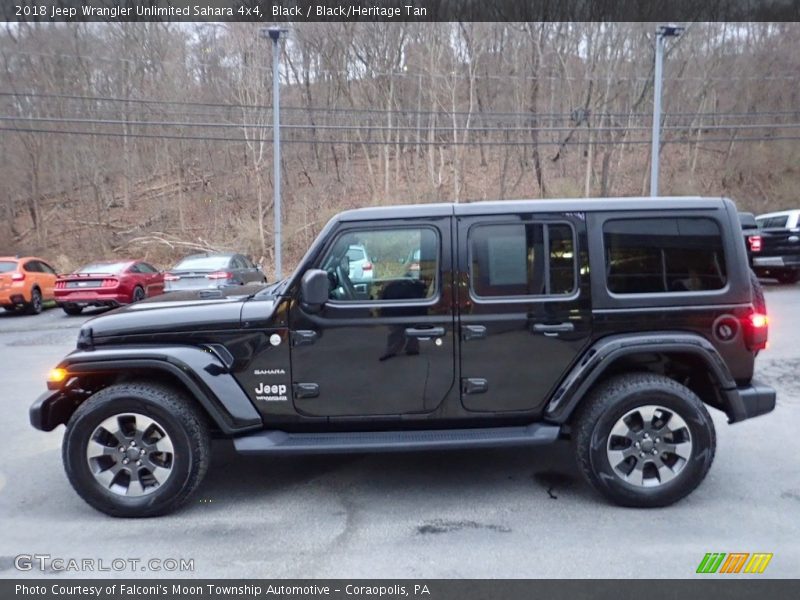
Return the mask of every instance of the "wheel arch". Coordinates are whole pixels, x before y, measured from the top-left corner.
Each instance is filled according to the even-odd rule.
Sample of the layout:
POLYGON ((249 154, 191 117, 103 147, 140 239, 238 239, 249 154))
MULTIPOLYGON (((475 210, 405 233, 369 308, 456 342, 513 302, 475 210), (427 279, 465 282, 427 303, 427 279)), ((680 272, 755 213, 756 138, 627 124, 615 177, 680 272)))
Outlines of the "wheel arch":
POLYGON ((99 351, 76 352, 65 359, 59 366, 67 371, 66 385, 39 398, 31 408, 31 421, 35 427, 48 431, 67 421, 80 404, 96 392, 115 383, 127 381, 155 381, 176 387, 199 404, 209 419, 223 434, 232 435, 262 427, 261 417, 225 365, 209 351, 198 348, 181 348, 183 356, 168 355, 116 356, 91 356, 99 351), (181 360, 191 355, 192 361, 181 360))
POLYGON ((545 418, 560 423, 566 423, 595 386, 618 374, 629 372, 646 372, 664 375, 688 387, 705 403, 726 413, 731 423, 739 419, 739 398, 736 383, 718 352, 708 340, 696 334, 678 333, 669 334, 657 333, 648 335, 614 336, 600 340, 587 350, 559 386, 545 409, 545 418))

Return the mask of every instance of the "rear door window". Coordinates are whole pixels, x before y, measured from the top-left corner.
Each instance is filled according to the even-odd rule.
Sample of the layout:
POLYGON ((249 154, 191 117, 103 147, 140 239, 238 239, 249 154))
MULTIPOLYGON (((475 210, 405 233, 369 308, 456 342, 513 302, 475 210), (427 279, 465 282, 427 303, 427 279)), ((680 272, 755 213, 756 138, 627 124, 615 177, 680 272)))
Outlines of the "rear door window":
POLYGON ((489 298, 527 296, 543 296, 569 294, 576 290, 575 271, 575 250, 573 230, 570 225, 563 223, 539 223, 478 225, 469 232, 470 276, 472 291, 478 297, 489 298))
POLYGON ((721 232, 716 222, 707 218, 681 218, 652 218, 609 220, 603 225, 607 286, 610 292, 618 294, 670 293, 718 290, 726 286, 727 279, 721 232))

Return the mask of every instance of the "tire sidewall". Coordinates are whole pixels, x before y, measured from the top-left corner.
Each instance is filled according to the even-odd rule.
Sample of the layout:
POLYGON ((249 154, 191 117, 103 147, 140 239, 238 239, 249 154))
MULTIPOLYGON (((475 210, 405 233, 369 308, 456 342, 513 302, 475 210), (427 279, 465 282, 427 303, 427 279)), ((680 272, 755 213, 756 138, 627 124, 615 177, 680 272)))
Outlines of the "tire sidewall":
POLYGON ((43 299, 40 290, 34 287, 31 293, 31 297, 30 310, 32 314, 38 314, 42 312, 43 306, 43 299))
POLYGON ((145 398, 136 397, 116 389, 114 393, 108 394, 94 406, 75 414, 68 427, 63 446, 63 456, 66 472, 73 486, 86 502, 99 510, 119 516, 148 516, 162 511, 163 506, 174 502, 187 487, 193 468, 192 442, 184 427, 171 413, 156 403, 145 398), (153 418, 166 432, 173 444, 173 470, 166 482, 153 492, 137 497, 121 496, 103 488, 91 472, 86 456, 87 444, 96 427, 104 420, 115 415, 134 412, 153 418))
POLYGON ((703 479, 713 459, 715 441, 713 425, 703 407, 671 390, 650 388, 634 391, 624 395, 600 416, 592 431, 588 450, 590 463, 598 486, 606 489, 610 494, 633 504, 658 506, 671 503, 691 492, 703 479), (626 482, 618 476, 608 460, 607 451, 608 437, 612 428, 622 416, 634 409, 646 405, 657 405, 672 410, 685 421, 690 432, 692 443, 692 453, 687 463, 676 477, 667 483, 653 487, 636 486, 626 482))

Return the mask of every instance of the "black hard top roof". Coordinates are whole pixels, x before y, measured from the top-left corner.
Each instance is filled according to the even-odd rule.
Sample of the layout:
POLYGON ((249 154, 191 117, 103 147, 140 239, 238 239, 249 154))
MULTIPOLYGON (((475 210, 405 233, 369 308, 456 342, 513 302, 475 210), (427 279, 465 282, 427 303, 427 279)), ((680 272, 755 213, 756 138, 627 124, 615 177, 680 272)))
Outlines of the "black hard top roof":
POLYGON ((512 213, 616 211, 645 210, 661 211, 673 209, 709 209, 722 208, 727 200, 723 198, 691 197, 625 197, 619 198, 548 199, 544 200, 504 200, 461 203, 441 203, 370 207, 345 211, 336 217, 340 221, 355 221, 383 219, 472 215, 486 215, 512 213))

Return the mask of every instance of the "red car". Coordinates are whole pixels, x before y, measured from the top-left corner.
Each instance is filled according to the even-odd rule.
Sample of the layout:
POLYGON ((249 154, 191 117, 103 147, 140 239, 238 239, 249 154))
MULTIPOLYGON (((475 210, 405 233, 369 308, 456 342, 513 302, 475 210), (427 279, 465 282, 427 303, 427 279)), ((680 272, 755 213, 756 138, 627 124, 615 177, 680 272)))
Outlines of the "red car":
POLYGON ((103 306, 114 307, 135 302, 164 292, 164 275, 153 266, 145 262, 128 260, 124 261, 91 263, 68 275, 60 275, 55 286, 55 301, 69 315, 78 315, 86 306, 103 306))

